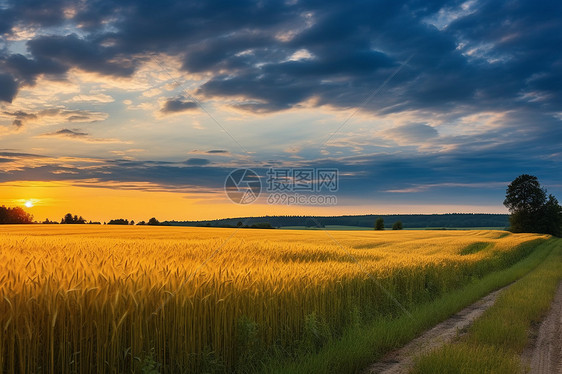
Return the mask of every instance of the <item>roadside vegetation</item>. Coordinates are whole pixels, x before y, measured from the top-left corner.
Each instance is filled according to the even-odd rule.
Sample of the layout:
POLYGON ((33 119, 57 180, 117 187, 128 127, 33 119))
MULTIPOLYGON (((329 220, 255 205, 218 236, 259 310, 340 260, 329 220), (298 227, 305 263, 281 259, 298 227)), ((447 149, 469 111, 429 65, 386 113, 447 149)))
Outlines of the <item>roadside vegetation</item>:
POLYGON ((542 263, 555 247, 561 245, 560 239, 551 239, 536 246, 530 255, 509 268, 488 274, 480 279, 475 279, 460 289, 447 293, 432 301, 414 307, 409 310, 409 314, 403 313, 358 324, 347 331, 341 337, 328 340, 321 349, 301 355, 289 363, 277 362, 270 363, 265 372, 278 374, 347 373, 355 373, 360 372, 370 364, 383 357, 385 353, 393 350, 405 344, 427 329, 433 326, 493 291, 509 284, 525 275, 542 263))
POLYGON ((531 325, 540 322, 548 311, 559 282, 562 278, 562 239, 552 239, 548 247, 554 247, 548 257, 534 270, 502 293, 491 308, 469 328, 468 333, 460 339, 457 343, 445 346, 419 358, 411 374, 434 373, 459 373, 463 374, 490 373, 498 373, 513 374, 526 372, 526 368, 522 366, 520 356, 528 342, 531 325))

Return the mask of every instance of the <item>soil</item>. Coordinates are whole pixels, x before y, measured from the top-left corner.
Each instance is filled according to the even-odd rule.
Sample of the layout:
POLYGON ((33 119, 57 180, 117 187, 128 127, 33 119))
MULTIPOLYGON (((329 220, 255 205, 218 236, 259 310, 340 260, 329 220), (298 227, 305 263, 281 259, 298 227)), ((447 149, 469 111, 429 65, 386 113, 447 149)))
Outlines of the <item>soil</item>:
POLYGON ((534 327, 531 332, 531 339, 530 343, 523 353, 522 360, 530 369, 530 374, 562 374, 562 282, 560 282, 550 310, 545 319, 534 327))
POLYGON ((381 360, 375 363, 365 370, 364 374, 392 374, 407 373, 412 367, 416 356, 427 353, 445 344, 449 343, 463 335, 468 327, 490 307, 493 305, 499 293, 505 289, 505 287, 489 294, 475 303, 467 307, 451 317, 435 326, 399 349, 389 353, 381 360))

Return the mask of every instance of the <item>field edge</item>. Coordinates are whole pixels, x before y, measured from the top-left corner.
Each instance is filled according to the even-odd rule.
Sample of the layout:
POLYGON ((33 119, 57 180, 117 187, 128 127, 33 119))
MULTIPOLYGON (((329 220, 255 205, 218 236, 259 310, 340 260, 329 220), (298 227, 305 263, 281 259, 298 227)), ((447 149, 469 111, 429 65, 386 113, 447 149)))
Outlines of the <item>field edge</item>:
POLYGON ((314 373, 357 373, 363 371, 371 364, 382 358, 387 353, 404 345, 428 329, 492 292, 505 286, 523 277, 542 263, 553 250, 558 239, 551 238, 536 246, 532 253, 508 268, 487 275, 461 288, 448 293, 431 302, 423 304, 413 308, 409 315, 404 314, 396 318, 382 318, 367 324, 350 329, 339 339, 329 341, 317 354, 306 354, 289 363, 272 361, 265 364, 264 372, 274 374, 293 373, 297 374, 314 373))
POLYGON ((443 347, 420 357, 412 370, 412 374, 418 374, 432 372, 454 372, 473 373, 489 372, 510 374, 515 373, 526 373, 529 369, 528 365, 521 356, 529 342, 532 325, 540 323, 548 311, 562 276, 562 239, 553 239, 556 246, 539 266, 516 282, 510 289, 504 291, 498 298, 497 302, 479 318, 460 341, 443 347))

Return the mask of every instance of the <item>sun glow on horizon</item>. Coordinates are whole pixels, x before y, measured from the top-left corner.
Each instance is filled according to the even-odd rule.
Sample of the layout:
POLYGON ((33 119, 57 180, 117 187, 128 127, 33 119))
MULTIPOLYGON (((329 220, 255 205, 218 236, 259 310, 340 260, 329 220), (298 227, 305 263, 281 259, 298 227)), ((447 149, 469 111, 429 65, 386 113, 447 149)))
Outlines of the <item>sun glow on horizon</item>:
POLYGON ((29 209, 35 220, 40 222, 46 219, 59 221, 67 213, 80 215, 89 220, 103 222, 118 218, 132 219, 136 222, 154 217, 160 220, 204 220, 234 217, 277 215, 318 215, 371 214, 375 212, 379 214, 439 214, 455 212, 472 213, 504 213, 505 207, 460 205, 386 204, 379 201, 371 201, 367 204, 349 200, 333 207, 273 205, 257 202, 253 204, 242 205, 234 204, 218 191, 208 196, 214 199, 204 200, 201 195, 187 192, 133 190, 105 187, 93 188, 68 182, 51 182, 22 181, 0 183, 0 205, 23 207, 29 209))

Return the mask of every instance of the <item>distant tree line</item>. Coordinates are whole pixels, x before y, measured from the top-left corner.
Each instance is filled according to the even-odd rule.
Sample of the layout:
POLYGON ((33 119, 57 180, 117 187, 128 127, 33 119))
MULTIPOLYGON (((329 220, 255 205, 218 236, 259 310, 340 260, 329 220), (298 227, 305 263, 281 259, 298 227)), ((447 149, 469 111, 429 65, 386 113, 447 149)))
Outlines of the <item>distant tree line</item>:
MULTIPOLYGON (((91 220, 87 222, 82 216, 74 215, 68 213, 61 219, 60 224, 96 224, 100 226, 101 222, 91 220)), ((104 222, 104 224, 111 225, 135 225, 135 221, 122 218, 114 219, 107 222, 104 222)), ((167 223, 162 223, 152 216, 147 222, 143 221, 138 222, 137 225, 167 225, 167 223)), ((45 224, 57 224, 60 222, 52 221, 47 219, 41 223, 45 224)))
POLYGON ((276 228, 274 227, 268 222, 258 222, 260 223, 256 223, 249 225, 240 225, 239 227, 245 228, 264 229, 272 229, 276 228))
POLYGON ((86 222, 86 220, 81 216, 74 215, 74 217, 71 213, 67 213, 61 220, 60 224, 85 224, 86 222))
MULTIPOLYGON (((277 228, 273 226, 268 222, 261 222, 250 224, 252 225, 245 224, 241 221, 239 221, 234 225, 227 223, 220 224, 216 225, 212 225, 208 222, 202 225, 194 226, 197 227, 207 227, 228 228, 242 228, 265 229, 273 229, 277 228)), ((165 222, 166 225, 171 226, 187 226, 185 225, 174 225, 169 222, 165 222)))
MULTIPOLYGON (((344 216, 276 216, 242 217, 203 221, 160 221, 153 216, 147 221, 141 220, 136 225, 192 226, 207 227, 237 227, 238 222, 244 222, 244 227, 262 227, 265 222, 273 228, 288 226, 299 226, 323 228, 328 225, 355 226, 364 227, 373 227, 373 222, 379 217, 395 224, 385 227, 394 229, 405 228, 430 228, 437 227, 441 228, 456 227, 509 227, 509 216, 505 214, 460 214, 445 214, 423 215, 418 214, 404 215, 384 215, 380 216, 370 215, 344 216), (396 224, 399 220, 401 225, 396 224)), ((7 208, 3 206, 0 209, 0 223, 33 223, 33 217, 21 208, 7 208)), ((68 213, 59 222, 47 219, 41 223, 48 224, 101 224, 101 222, 86 221, 82 216, 75 215, 68 213)), ((111 220, 106 224, 135 224, 134 221, 121 218, 111 220)))
POLYGON ((33 223, 33 216, 25 211, 20 207, 16 207, 10 208, 11 207, 0 206, 0 224, 28 224, 33 223))
MULTIPOLYGON (((113 219, 106 223, 108 225, 135 225, 135 220, 130 220, 122 218, 118 218, 120 219, 113 219)), ((162 223, 157 219, 155 217, 151 217, 147 222, 143 220, 136 223, 136 225, 150 225, 154 226, 161 225, 166 225, 166 223, 162 223)))
POLYGON ((160 225, 169 225, 165 222, 161 223, 159 220, 154 217, 152 217, 146 222, 143 220, 136 224, 139 225, 151 225, 155 226, 160 225))
MULTIPOLYGON (((444 228, 467 227, 496 227, 507 228, 509 225, 509 214, 481 214, 459 213, 457 214, 437 214, 425 215, 421 214, 385 215, 328 216, 276 216, 242 217, 230 218, 214 220, 192 221, 169 221, 163 222, 173 226, 236 227, 238 221, 246 222, 244 224, 250 225, 262 222, 268 222, 274 227, 294 226, 317 227, 324 227, 330 225, 353 226, 366 227, 373 228, 373 223, 377 218, 381 217, 387 222, 394 223, 400 220, 403 228, 444 228)), ((387 228, 392 228, 394 224, 390 224, 387 228)))
MULTIPOLYGON (((113 219, 106 223, 109 225, 128 225, 130 224, 128 220, 126 219, 124 219, 120 218, 122 219, 113 219)), ((131 224, 134 225, 134 221, 131 221, 131 224)))

